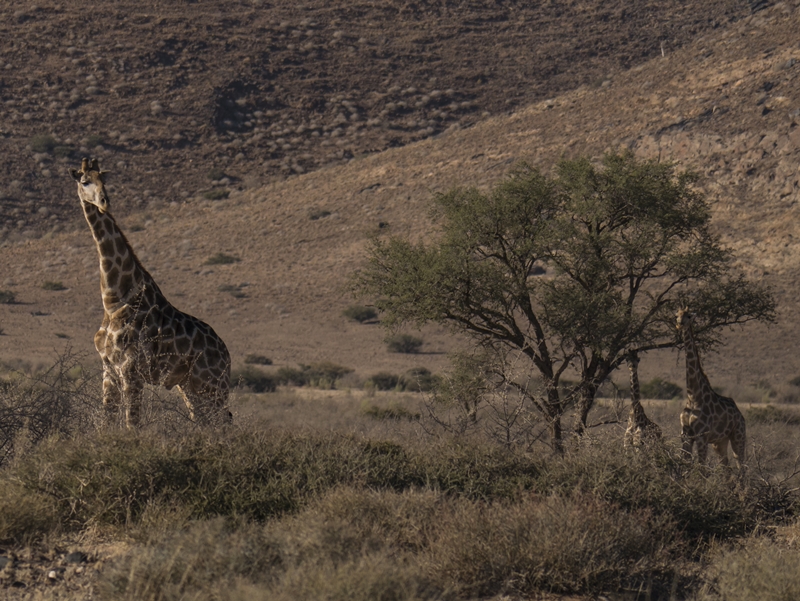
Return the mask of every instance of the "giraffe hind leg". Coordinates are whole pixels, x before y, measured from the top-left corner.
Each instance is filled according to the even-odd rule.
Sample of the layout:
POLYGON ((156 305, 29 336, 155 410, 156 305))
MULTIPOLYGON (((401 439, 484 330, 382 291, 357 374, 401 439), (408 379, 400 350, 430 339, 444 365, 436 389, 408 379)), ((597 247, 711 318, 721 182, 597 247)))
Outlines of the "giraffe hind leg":
POLYGON ((728 456, 727 452, 728 444, 728 438, 718 442, 712 443, 711 447, 712 446, 719 457, 721 465, 726 466, 728 465, 728 456))

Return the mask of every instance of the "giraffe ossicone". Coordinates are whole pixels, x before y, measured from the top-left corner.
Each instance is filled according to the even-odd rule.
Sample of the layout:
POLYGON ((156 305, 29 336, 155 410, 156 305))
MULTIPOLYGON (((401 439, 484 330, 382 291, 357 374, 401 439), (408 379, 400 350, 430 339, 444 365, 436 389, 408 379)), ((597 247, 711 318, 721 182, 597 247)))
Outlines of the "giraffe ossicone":
POLYGON ((176 387, 183 397, 192 419, 203 423, 230 422, 231 414, 227 406, 230 384, 230 356, 226 345, 208 324, 173 307, 163 294, 153 278, 142 265, 110 212, 109 198, 105 188, 104 173, 99 169, 98 160, 83 158, 80 170, 70 169, 70 174, 77 182, 79 199, 96 244, 100 261, 101 290, 104 312, 102 323, 94 338, 95 346, 103 361, 103 401, 108 419, 114 419, 120 407, 124 407, 126 427, 136 427, 140 422, 141 401, 144 384, 159 385, 169 389, 176 387))
POLYGON ((624 435, 624 447, 639 447, 660 440, 662 436, 661 428, 647 416, 641 402, 641 395, 638 374, 639 357, 636 351, 632 350, 626 355, 630 373, 631 395, 631 407, 628 419, 628 425, 624 435))
POLYGON ((730 443, 737 465, 741 469, 745 461, 746 445, 746 426, 744 417, 732 399, 718 394, 714 391, 702 369, 693 329, 695 316, 686 309, 680 309, 677 314, 676 326, 683 338, 686 361, 686 382, 687 402, 680 416, 682 430, 681 437, 684 453, 691 457, 694 446, 700 464, 705 461, 709 444, 715 449, 723 465, 728 465, 727 448, 730 443))

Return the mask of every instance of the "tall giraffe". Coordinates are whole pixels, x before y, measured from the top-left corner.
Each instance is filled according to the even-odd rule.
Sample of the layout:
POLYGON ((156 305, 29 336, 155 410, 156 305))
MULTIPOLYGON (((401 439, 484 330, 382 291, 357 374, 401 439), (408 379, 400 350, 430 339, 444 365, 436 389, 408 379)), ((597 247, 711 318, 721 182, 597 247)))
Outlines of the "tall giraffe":
POLYGON ((719 455, 723 465, 728 465, 727 449, 729 441, 738 466, 741 470, 745 458, 746 446, 746 426, 744 418, 733 400, 718 394, 713 390, 702 368, 693 332, 694 315, 686 309, 680 309, 677 314, 676 326, 683 338, 686 363, 687 403, 680 416, 682 431, 683 452, 691 458, 693 446, 696 446, 698 460, 701 464, 705 461, 709 443, 719 455))
POLYGON ((104 175, 95 158, 91 162, 84 158, 79 171, 73 169, 69 171, 78 184, 78 196, 96 244, 100 260, 101 290, 104 312, 103 322, 93 340, 103 363, 103 401, 108 419, 113 419, 121 404, 125 411, 125 425, 130 428, 139 424, 142 390, 145 383, 179 388, 192 418, 203 422, 232 419, 227 407, 230 376, 230 356, 225 344, 209 325, 174 308, 167 300, 152 277, 142 265, 110 212, 109 198, 105 188, 104 175))
POLYGON ((647 416, 641 403, 641 398, 638 374, 639 357, 636 351, 628 351, 627 360, 630 373, 631 395, 631 407, 628 419, 628 426, 624 435, 624 447, 637 447, 649 442, 653 442, 661 439, 662 433, 660 427, 647 416))

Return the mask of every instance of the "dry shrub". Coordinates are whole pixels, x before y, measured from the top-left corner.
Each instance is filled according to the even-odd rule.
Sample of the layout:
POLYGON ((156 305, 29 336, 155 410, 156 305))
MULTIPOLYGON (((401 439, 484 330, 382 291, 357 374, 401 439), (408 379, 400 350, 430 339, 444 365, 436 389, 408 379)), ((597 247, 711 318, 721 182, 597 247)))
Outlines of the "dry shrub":
POLYGON ((196 523, 183 532, 172 533, 149 545, 137 546, 106 570, 98 588, 100 598, 137 601, 165 601, 186 599, 189 592, 194 600, 224 598, 227 589, 239 578, 251 582, 269 582, 280 565, 280 553, 262 528, 247 528, 233 529, 221 519, 196 523))
POLYGON ((78 357, 68 349, 47 371, 30 375, 22 372, 15 372, 13 380, 0 386, 0 466, 16 454, 52 435, 68 436, 92 430, 98 424, 100 404, 99 379, 83 370, 78 357))
POLYGON ((27 544, 56 529, 59 522, 58 508, 55 499, 28 489, 13 481, 3 481, 0 487, 0 543, 27 544))
MULTIPOLYGON (((298 599, 311 599, 323 601, 419 601, 447 598, 425 581, 416 566, 390 554, 374 553, 344 562, 327 561, 313 566, 303 565, 290 568, 277 587, 261 598, 285 601, 294 601, 298 599)), ((232 598, 241 601, 254 598, 252 591, 243 591, 247 594, 232 598)))
POLYGON ((431 571, 464 596, 485 596, 503 594, 530 595, 537 591, 580 593, 616 590, 648 581, 653 575, 668 571, 672 553, 678 544, 677 529, 669 521, 654 516, 646 510, 624 511, 618 506, 589 496, 577 494, 539 499, 533 496, 516 503, 461 503, 429 552, 431 571))
POLYGON ((713 559, 709 570, 712 578, 698 597, 702 601, 753 601, 795 601, 800 598, 800 550, 796 548, 786 548, 766 539, 756 538, 745 541, 743 545, 723 552, 713 559))

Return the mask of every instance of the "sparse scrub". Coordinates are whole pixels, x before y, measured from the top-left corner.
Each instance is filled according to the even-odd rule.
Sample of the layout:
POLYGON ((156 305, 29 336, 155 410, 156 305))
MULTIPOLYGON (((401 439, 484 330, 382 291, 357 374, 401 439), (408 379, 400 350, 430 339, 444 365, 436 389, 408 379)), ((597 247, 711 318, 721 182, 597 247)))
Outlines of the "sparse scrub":
POLYGON ((750 407, 745 410, 744 414, 748 424, 753 423, 762 423, 766 424, 779 423, 795 426, 800 424, 800 413, 792 410, 782 409, 770 404, 770 405, 755 407, 750 407))
POLYGON ((2 290, 0 293, 0 304, 12 304, 16 302, 16 297, 14 292, 6 290, 2 290))
POLYGON ((405 407, 396 403, 393 403, 388 406, 384 407, 376 405, 366 405, 362 410, 363 414, 379 420, 384 420, 391 419, 398 420, 402 419, 417 420, 421 417, 419 413, 411 412, 405 407))
POLYGON ((423 367, 416 367, 406 371, 400 378, 399 384, 402 390, 413 392, 430 392, 441 382, 441 378, 431 373, 431 371, 423 367))
POLYGON ((655 519, 648 510, 625 510, 619 506, 591 496, 574 494, 568 496, 556 495, 541 499, 529 496, 515 503, 463 503, 451 518, 453 522, 431 548, 433 571, 466 598, 488 597, 508 593, 526 597, 540 591, 577 594, 629 588, 670 571, 671 556, 679 542, 678 529, 664 517, 655 519))
POLYGON ((281 384, 299 386, 308 386, 325 389, 333 389, 342 377, 353 372, 352 368, 346 367, 330 362, 325 361, 308 365, 300 365, 299 368, 283 367, 278 369, 276 373, 276 379, 281 384))
POLYGON ((754 539, 745 546, 730 549, 718 554, 714 559, 711 566, 711 585, 697 598, 701 601, 749 601, 757 599, 761 601, 787 601, 800 599, 800 551, 796 547, 784 548, 767 539, 754 539))
POLYGON ((207 176, 208 180, 217 181, 222 179, 227 176, 222 168, 215 167, 215 168, 210 169, 208 173, 207 172, 207 176))
POLYGON ((377 319, 378 313, 373 307, 358 305, 352 305, 345 309, 342 314, 348 319, 361 323, 369 322, 377 319))
POLYGON ((43 290, 56 291, 61 291, 66 290, 66 288, 61 281, 45 281, 42 285, 43 290))
POLYGON ((94 425, 96 411, 100 405, 98 384, 80 368, 77 358, 68 351, 48 370, 30 376, 16 371, 15 376, 0 388, 0 465, 4 464, 10 457, 21 454, 28 448, 53 435, 69 435, 87 430, 94 425))
POLYGON ((225 265, 230 264, 237 263, 242 260, 238 257, 219 252, 212 256, 207 259, 204 264, 207 265, 225 265))
POLYGON ((387 341, 388 351, 396 353, 414 354, 418 353, 423 343, 423 339, 407 334, 398 334, 390 337, 387 341))
POLYGON ((232 384, 241 386, 255 393, 273 392, 277 389, 276 377, 251 366, 249 366, 241 370, 236 370, 231 373, 231 380, 232 384))
POLYGON ((400 379, 398 375, 387 372, 379 372, 369 377, 365 383, 365 387, 371 387, 377 390, 385 391, 394 389, 398 386, 400 379))
POLYGON ((272 360, 264 355, 256 354, 247 354, 244 359, 244 364, 259 365, 272 365, 272 360))
POLYGON ((97 134, 90 134, 84 139, 84 143, 86 147, 92 149, 104 144, 104 139, 101 135, 97 134))
POLYGON ((214 189, 207 191, 203 193, 203 197, 208 200, 216 201, 226 199, 229 197, 230 193, 228 190, 220 188, 214 188, 214 189))
POLYGON ((46 134, 39 134, 33 136, 30 140, 29 144, 34 153, 51 153, 57 144, 57 140, 52 135, 46 134))
POLYGON ((247 297, 247 294, 242 290, 241 286, 239 286, 228 284, 220 285, 218 289, 222 292, 225 292, 238 299, 245 298, 247 297))
POLYGON ((309 219, 313 221, 321 219, 330 216, 331 212, 325 209, 315 208, 309 209, 309 219))
POLYGON ((665 400, 670 400, 674 398, 679 397, 683 394, 683 390, 679 385, 662 379, 657 377, 642 385, 640 390, 642 398, 648 399, 665 400))

